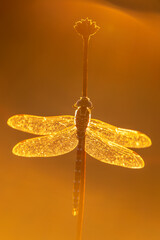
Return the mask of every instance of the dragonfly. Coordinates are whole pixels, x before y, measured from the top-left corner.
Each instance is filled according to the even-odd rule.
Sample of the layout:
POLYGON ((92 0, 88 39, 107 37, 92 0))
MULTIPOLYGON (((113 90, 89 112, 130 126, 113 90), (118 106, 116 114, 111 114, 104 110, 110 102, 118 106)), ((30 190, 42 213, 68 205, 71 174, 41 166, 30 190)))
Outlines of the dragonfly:
POLYGON ((61 155, 68 153, 77 147, 77 156, 75 164, 75 172, 73 192, 73 216, 80 215, 78 224, 79 228, 77 236, 77 239, 81 239, 82 224, 84 203, 85 177, 86 153, 99 161, 110 164, 128 168, 144 168, 144 161, 137 153, 129 148, 143 148, 151 146, 151 141, 149 137, 141 132, 117 127, 96 119, 91 119, 91 112, 93 108, 93 104, 87 96, 88 68, 88 48, 90 37, 96 33, 99 29, 95 22, 87 18, 77 22, 76 22, 74 27, 78 34, 82 36, 83 42, 83 86, 82 97, 74 104, 75 112, 75 116, 67 115, 45 117, 23 114, 15 115, 8 119, 8 125, 13 128, 22 131, 37 135, 39 136, 22 141, 15 145, 13 149, 13 154, 24 157, 51 157, 61 155))

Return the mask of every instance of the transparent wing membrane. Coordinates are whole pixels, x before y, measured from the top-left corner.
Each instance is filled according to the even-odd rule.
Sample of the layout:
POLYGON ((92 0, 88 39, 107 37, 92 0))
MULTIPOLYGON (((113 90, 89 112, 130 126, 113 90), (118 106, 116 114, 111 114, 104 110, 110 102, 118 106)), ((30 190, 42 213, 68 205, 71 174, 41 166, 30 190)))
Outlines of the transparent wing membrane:
POLYGON ((86 144, 85 149, 88 154, 100 161, 111 164, 129 168, 140 168, 144 167, 144 162, 142 158, 136 153, 131 150, 119 145, 104 138, 99 134, 92 130, 93 129, 88 128, 86 132, 86 144))
POLYGON ((151 141, 149 137, 144 134, 140 132, 116 127, 96 119, 91 119, 90 123, 89 128, 102 138, 116 143, 123 146, 133 148, 141 148, 148 147, 151 145, 151 141))
POLYGON ((47 135, 52 134, 55 132, 60 131, 68 127, 70 127, 74 125, 74 116, 65 115, 59 116, 43 117, 31 115, 26 115, 22 114, 20 115, 16 115, 9 118, 7 122, 9 126, 18 130, 34 134, 39 135, 47 135))
POLYGON ((67 128, 64 130, 59 132, 55 132, 54 134, 46 136, 29 139, 23 141, 17 144, 12 150, 15 155, 26 157, 49 157, 61 155, 67 153, 71 151, 77 146, 78 142, 76 135, 76 128, 74 125, 73 127, 67 128))

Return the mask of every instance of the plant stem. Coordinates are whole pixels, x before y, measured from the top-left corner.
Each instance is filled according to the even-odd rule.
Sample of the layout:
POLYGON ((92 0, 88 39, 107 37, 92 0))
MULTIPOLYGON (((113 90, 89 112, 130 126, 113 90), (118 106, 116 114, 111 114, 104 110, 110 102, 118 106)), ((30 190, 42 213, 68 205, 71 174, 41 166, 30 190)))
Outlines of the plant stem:
POLYGON ((83 37, 83 90, 82 94, 84 98, 85 97, 87 96, 87 92, 88 76, 88 49, 89 41, 89 37, 83 37))

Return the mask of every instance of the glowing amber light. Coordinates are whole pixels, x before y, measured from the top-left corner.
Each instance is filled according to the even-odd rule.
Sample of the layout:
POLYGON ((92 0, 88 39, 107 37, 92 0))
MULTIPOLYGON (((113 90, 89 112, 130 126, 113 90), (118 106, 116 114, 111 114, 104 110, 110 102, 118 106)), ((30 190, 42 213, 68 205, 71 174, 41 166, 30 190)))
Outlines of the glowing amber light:
POLYGON ((77 240, 81 240, 85 193, 86 152, 93 157, 102 162, 124 167, 129 168, 140 168, 144 167, 144 161, 138 154, 127 148, 140 148, 149 147, 151 144, 151 140, 144 134, 137 131, 130 130, 119 128, 95 119, 91 119, 91 111, 93 107, 92 103, 87 96, 88 64, 88 48, 90 37, 96 33, 99 29, 95 22, 87 18, 77 22, 76 22, 74 27, 78 34, 82 36, 83 42, 83 74, 82 97, 73 105, 76 109, 75 113, 75 117, 67 115, 65 116, 43 117, 28 115, 15 115, 8 120, 8 125, 18 130, 42 136, 25 140, 17 144, 13 149, 13 153, 16 155, 26 157, 49 157, 61 155, 70 152, 77 146, 77 157, 75 167, 75 173, 73 193, 73 206, 72 214, 77 217, 78 214, 77 231, 77 240))
MULTIPOLYGON (((74 116, 65 115, 67 116, 42 117, 29 115, 16 115, 8 119, 8 125, 15 129, 43 136, 25 140, 17 144, 13 149, 13 153, 16 155, 26 157, 49 157, 61 155, 67 153, 71 151, 77 146, 78 142, 76 135, 76 128, 74 122, 74 116)), ((151 139, 141 132, 119 128, 95 119, 91 119, 86 131, 86 140, 85 151, 90 155, 100 161, 111 164, 129 168, 142 168, 144 165, 144 161, 138 154, 131 150, 127 148, 140 148, 149 147, 151 144, 151 139)))

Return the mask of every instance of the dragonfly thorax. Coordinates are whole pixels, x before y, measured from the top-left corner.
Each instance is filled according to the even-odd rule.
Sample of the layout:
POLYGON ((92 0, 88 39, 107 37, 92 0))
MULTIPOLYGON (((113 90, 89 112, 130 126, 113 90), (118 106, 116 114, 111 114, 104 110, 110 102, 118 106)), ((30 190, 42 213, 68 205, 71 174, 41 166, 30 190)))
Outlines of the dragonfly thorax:
POLYGON ((84 137, 85 135, 86 129, 89 124, 90 119, 91 111, 88 107, 81 106, 80 108, 79 106, 75 113, 75 124, 77 128, 77 137, 80 138, 84 137))

